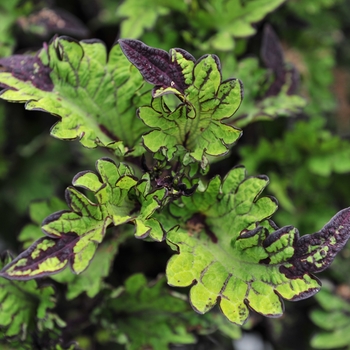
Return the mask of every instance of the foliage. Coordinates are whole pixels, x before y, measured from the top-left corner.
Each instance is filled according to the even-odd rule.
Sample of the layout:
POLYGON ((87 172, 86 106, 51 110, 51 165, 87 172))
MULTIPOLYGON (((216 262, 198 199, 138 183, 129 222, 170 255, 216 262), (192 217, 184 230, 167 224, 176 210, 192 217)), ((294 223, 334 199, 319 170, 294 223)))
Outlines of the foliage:
POLYGON ((98 144, 125 152, 122 142, 116 142, 122 138, 128 147, 134 147, 143 130, 142 123, 134 120, 133 99, 137 105, 143 103, 140 96, 135 96, 135 92, 142 87, 142 78, 135 69, 129 69, 130 65, 122 54, 118 45, 112 49, 107 62, 107 55, 105 45, 98 41, 76 42, 66 37, 56 38, 48 47, 42 49, 36 56, 18 55, 1 59, 0 63, 8 73, 3 73, 1 81, 8 89, 2 93, 2 98, 9 101, 26 102, 26 109, 33 110, 42 110, 59 116, 61 120, 52 127, 51 135, 57 138, 66 140, 79 139, 84 146, 92 148, 98 144), (123 96, 123 100, 118 103, 118 96, 123 96), (123 114, 123 119, 115 117, 123 114), (76 101, 81 101, 80 105, 76 105, 76 101))
MULTIPOLYGON (((50 311, 55 305, 54 290, 52 286, 38 286, 37 282, 33 280, 25 282, 11 281, 1 278, 1 293, 0 297, 1 301, 0 320, 1 331, 0 338, 0 342, 7 342, 10 337, 16 337, 18 341, 30 344, 33 340, 28 335, 36 329, 43 333, 46 330, 56 331, 56 328, 65 326, 65 323, 55 314, 50 311)), ((11 262, 12 258, 7 254, 2 257, 1 265, 2 267, 11 262)))
POLYGON ((21 5, 19 0, 15 0, 8 3, 1 4, 0 9, 1 16, 0 23, 1 23, 0 28, 2 34, 2 38, 0 44, 0 57, 9 56, 12 52, 13 48, 15 45, 15 39, 12 34, 13 27, 17 19, 22 15, 28 15, 32 10, 32 3, 28 1, 21 5))
MULTIPOLYGON (((24 250, 13 259, 5 252, 1 265, 0 341, 5 348, 81 349, 112 348, 140 349, 191 348, 233 348, 232 340, 240 338, 246 329, 265 330, 264 336, 276 350, 297 348, 347 346, 347 302, 321 289, 321 280, 327 276, 346 289, 349 251, 345 246, 350 235, 348 199, 349 145, 344 115, 347 107, 343 104, 339 119, 331 119, 331 113, 336 113, 334 95, 329 89, 333 76, 332 69, 348 46, 339 33, 347 30, 343 1, 256 0, 212 1, 125 0, 117 4, 109 0, 77 1, 77 10, 64 0, 57 9, 50 2, 26 0, 7 5, 1 15, 4 35, 0 42, 0 96, 3 101, 24 103, 25 111, 14 104, 0 105, 0 172, 2 196, 0 213, 3 224, 1 249, 24 250), (65 193, 66 204, 60 194, 75 174, 65 193), (310 313, 313 324, 306 316, 310 304, 315 309, 310 313), (281 209, 274 197, 261 195, 264 191, 279 198, 281 209), (119 38, 111 37, 112 28, 121 33, 119 38), (310 337, 318 327, 327 331, 310 337), (306 324, 304 336, 295 336, 306 324), (302 302, 291 305, 282 299, 302 302), (283 320, 270 321, 285 313, 283 320), (317 301, 325 311, 316 309, 317 301)), ((344 99, 346 88, 344 83, 333 90, 344 99)))
MULTIPOLYGON (((348 349, 350 345, 349 332, 349 327, 350 327, 348 314, 350 310, 349 307, 349 303, 338 295, 334 295, 332 291, 325 288, 315 297, 323 309, 316 309, 311 312, 310 317, 316 325, 324 330, 324 331, 317 333, 311 340, 311 345, 317 349, 332 349, 347 346, 348 349)), ((348 288, 345 284, 343 287, 348 288)))
POLYGON ((111 294, 105 301, 100 310, 96 310, 94 317, 98 318, 99 323, 103 326, 104 332, 108 332, 111 340, 120 343, 126 343, 126 349, 138 349, 149 346, 153 349, 162 349, 167 348, 169 343, 182 344, 191 344, 196 342, 194 335, 188 332, 187 328, 190 323, 192 328, 200 330, 210 323, 206 320, 202 320, 191 311, 187 302, 179 295, 172 293, 165 288, 165 278, 160 279, 151 285, 147 285, 147 279, 141 274, 136 274, 125 280, 125 286, 118 289, 111 294), (118 314, 126 314, 122 322, 117 323, 117 329, 108 325, 113 325, 113 320, 118 318, 118 314))

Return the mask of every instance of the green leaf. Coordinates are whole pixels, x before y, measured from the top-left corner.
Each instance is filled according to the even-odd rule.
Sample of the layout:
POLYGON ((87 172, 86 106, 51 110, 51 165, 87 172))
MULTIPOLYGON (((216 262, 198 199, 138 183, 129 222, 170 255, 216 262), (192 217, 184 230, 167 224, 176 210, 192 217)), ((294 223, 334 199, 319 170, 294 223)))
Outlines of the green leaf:
POLYGON ((238 38, 247 37, 255 34, 256 30, 253 24, 262 20, 266 15, 274 10, 286 0, 255 0, 247 1, 239 0, 235 1, 215 0, 209 0, 204 3, 204 7, 193 13, 193 17, 191 23, 198 29, 206 28, 206 34, 214 29, 215 33, 208 41, 216 50, 228 51, 232 50, 234 46, 234 38, 238 38), (227 40, 222 41, 222 37, 227 37, 227 40), (227 44, 229 41, 230 45, 227 44))
POLYGON ((322 230, 314 234, 300 237, 297 229, 291 226, 279 228, 269 219, 277 208, 276 200, 268 197, 257 199, 269 181, 266 176, 246 177, 244 167, 237 167, 230 171, 222 182, 219 177, 214 177, 204 191, 198 191, 190 198, 182 197, 182 204, 170 206, 171 213, 186 222, 178 231, 173 230, 168 233, 167 240, 170 246, 179 253, 171 258, 167 266, 167 278, 170 285, 182 287, 193 285, 190 292, 190 298, 193 308, 200 313, 208 312, 217 302, 226 317, 234 323, 243 324, 248 317, 250 308, 263 315, 273 317, 281 316, 283 312, 282 298, 289 300, 300 300, 311 296, 319 290, 321 282, 309 273, 321 271, 330 265, 337 253, 347 241, 349 233, 349 209, 345 209, 337 214, 322 230))
POLYGON ((3 269, 2 276, 18 279, 28 279, 59 272, 69 264, 75 273, 80 273, 86 269, 94 255, 98 244, 102 242, 107 227, 111 224, 116 226, 131 220, 130 212, 134 210, 135 203, 127 197, 131 187, 135 186, 137 182, 132 175, 132 170, 127 166, 121 163, 118 167, 109 159, 99 159, 96 164, 100 178, 94 173, 87 171, 77 174, 73 180, 73 184, 91 191, 95 193, 97 204, 91 201, 74 187, 68 187, 66 191, 66 199, 70 209, 56 212, 45 219, 42 225, 42 229, 48 237, 41 238, 3 269))
POLYGON ((316 297, 317 300, 324 310, 318 309, 313 310, 310 315, 312 321, 319 327, 325 330, 327 332, 319 332, 312 337, 311 341, 311 346, 316 349, 331 349, 343 347, 350 345, 350 322, 348 314, 350 311, 350 304, 332 291, 324 287, 316 297))
MULTIPOLYGON (((1 303, 0 312, 0 329, 7 337, 20 336, 23 340, 26 336, 26 333, 32 331, 36 326, 36 322, 45 328, 50 328, 50 324, 45 324, 44 320, 48 320, 51 316, 48 310, 55 306, 54 290, 51 286, 39 287, 35 281, 17 282, 19 281, 11 281, 1 278, 0 281, 0 299, 1 303)), ((9 263, 11 259, 8 255, 0 261, 0 268, 9 263)), ((60 324, 62 322, 57 318, 60 324)))
POLYGON ((155 25, 156 21, 159 16, 163 16, 169 14, 169 8, 160 5, 155 2, 151 1, 143 0, 126 0, 118 7, 117 11, 117 15, 122 18, 126 18, 122 22, 121 27, 121 31, 120 36, 123 38, 138 38, 142 35, 145 30, 150 29, 155 25))
POLYGON ((217 156, 226 154, 230 145, 237 141, 241 134, 239 130, 221 122, 233 115, 240 105, 242 98, 242 86, 240 81, 236 79, 222 80, 220 62, 216 55, 205 55, 197 61, 186 51, 178 49, 172 49, 169 54, 162 50, 149 47, 138 41, 132 40, 120 40, 120 44, 128 59, 137 67, 148 82, 156 85, 153 94, 154 98, 151 105, 138 108, 138 115, 146 125, 154 129, 143 136, 143 142, 145 147, 152 152, 162 151, 170 160, 178 148, 185 148, 190 158, 201 163, 204 168, 206 163, 205 155, 217 156), (182 101, 173 111, 169 109, 162 96, 169 93, 176 94, 182 101))
POLYGON ((170 343, 175 344, 192 344, 196 342, 194 335, 190 333, 188 328, 190 322, 192 329, 204 323, 198 318, 193 318, 193 312, 189 307, 188 303, 180 294, 174 293, 165 288, 165 278, 157 279, 159 280, 148 285, 146 278, 141 274, 137 274, 128 278, 125 282, 125 286, 116 291, 110 298, 106 299, 101 309, 96 311, 94 316, 99 322, 103 328, 109 332, 109 341, 121 343, 125 343, 128 350, 136 350, 147 347, 157 350, 167 349, 170 343))
POLYGON ((38 52, 37 56, 17 55, 7 58, 1 59, 0 63, 3 67, 0 73, 0 83, 7 88, 1 95, 3 99, 14 102, 26 102, 25 108, 31 110, 41 110, 59 116, 60 120, 51 128, 51 135, 59 139, 68 140, 78 139, 86 147, 93 148, 99 145, 111 148, 119 152, 124 153, 130 149, 124 147, 136 147, 145 128, 135 116, 136 106, 145 102, 145 97, 140 90, 143 85, 143 78, 136 69, 132 67, 121 51, 119 45, 114 45, 108 56, 105 45, 97 40, 76 41, 68 37, 58 37, 38 52))
POLYGON ((136 179, 131 168, 121 162, 118 166, 109 158, 101 158, 96 163, 98 174, 90 171, 84 171, 79 173, 73 178, 73 186, 66 188, 66 199, 70 210, 61 210, 50 215, 42 222, 42 230, 47 236, 39 239, 1 271, 0 275, 7 278, 24 280, 53 274, 61 271, 69 265, 74 273, 79 274, 86 269, 94 256, 98 245, 103 241, 108 225, 118 226, 132 221, 136 226, 135 233, 136 238, 144 238, 148 236, 159 241, 163 240, 165 232, 162 226, 156 218, 152 217, 156 209, 160 208, 167 192, 165 188, 155 190, 151 188, 150 180, 146 175, 140 182, 136 179), (75 188, 80 187, 93 193, 96 202, 92 201, 75 188))

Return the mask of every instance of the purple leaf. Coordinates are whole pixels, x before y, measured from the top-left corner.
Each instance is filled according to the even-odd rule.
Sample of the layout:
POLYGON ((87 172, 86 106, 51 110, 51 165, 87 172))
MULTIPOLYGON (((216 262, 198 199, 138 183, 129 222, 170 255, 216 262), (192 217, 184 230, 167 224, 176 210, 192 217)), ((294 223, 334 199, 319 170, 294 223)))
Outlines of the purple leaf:
MULTIPOLYGON (((53 91, 54 86, 50 77, 51 69, 49 66, 44 66, 40 59, 36 56, 24 55, 14 55, 9 57, 0 59, 0 71, 10 72, 16 78, 24 82, 29 81, 37 88, 44 91, 53 91)), ((7 87, 6 85, 0 84, 0 86, 7 87)))
MULTIPOLYGON (((171 60, 171 55, 166 52, 166 51, 148 46, 141 42, 142 41, 127 39, 119 39, 119 43, 125 55, 133 65, 137 67, 146 81, 154 85, 165 88, 171 87, 183 93, 188 86, 185 82, 185 76, 184 78, 183 68, 176 59, 171 60)), ((187 60, 190 61, 195 62, 194 57, 186 51, 182 49, 172 49, 172 52, 179 53, 187 60)))
POLYGON ((299 80, 299 74, 296 68, 289 64, 292 67, 287 67, 285 62, 283 50, 282 46, 277 35, 270 25, 266 24, 264 28, 263 33, 262 45, 261 50, 261 56, 264 63, 267 68, 271 69, 275 77, 274 81, 266 93, 266 96, 274 96, 278 94, 289 79, 291 81, 288 89, 287 94, 290 95, 294 94, 298 86, 299 80), (289 74, 291 77, 287 78, 289 74))
POLYGON ((0 276, 10 279, 23 280, 27 280, 39 277, 43 277, 60 271, 65 268, 70 260, 74 257, 73 248, 80 237, 73 233, 68 235, 63 235, 60 239, 55 239, 48 237, 43 237, 38 240, 26 250, 18 256, 9 264, 5 266, 3 270, 0 271, 0 276))
POLYGON ((295 249, 295 253, 289 261, 293 266, 280 270, 289 278, 300 276, 306 273, 317 273, 322 271, 329 267, 338 253, 346 244, 350 236, 350 207, 337 213, 320 231, 313 234, 303 236, 296 240, 295 249))
POLYGON ((40 34, 42 36, 47 36, 53 34, 63 34, 70 35, 83 38, 89 36, 89 31, 85 25, 76 17, 70 13, 62 9, 57 8, 57 9, 44 8, 39 11, 34 13, 27 17, 19 17, 18 22, 24 31, 25 30, 40 34))

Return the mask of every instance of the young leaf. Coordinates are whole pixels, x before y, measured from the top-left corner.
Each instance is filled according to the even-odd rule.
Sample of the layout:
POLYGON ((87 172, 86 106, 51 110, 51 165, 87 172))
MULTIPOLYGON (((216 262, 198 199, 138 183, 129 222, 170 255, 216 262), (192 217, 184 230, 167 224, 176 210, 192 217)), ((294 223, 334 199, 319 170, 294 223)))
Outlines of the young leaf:
POLYGON ((101 324, 104 330, 108 330, 110 334, 109 341, 120 342, 125 338, 126 349, 131 350, 150 348, 157 350, 167 349, 170 343, 175 344, 191 344, 196 342, 195 336, 188 331, 188 320, 192 320, 192 329, 201 324, 200 318, 195 320, 192 318, 193 311, 189 309, 187 301, 176 294, 171 292, 165 288, 165 278, 162 278, 152 284, 147 284, 146 278, 141 274, 137 274, 128 278, 125 282, 125 286, 120 288, 115 295, 105 300, 104 304, 100 310, 98 310, 94 316, 101 324))
POLYGON ((27 16, 23 16, 18 19, 18 23, 22 29, 24 31, 39 35, 44 38, 58 33, 61 34, 70 35, 81 38, 87 37, 89 35, 89 31, 85 25, 76 17, 72 14, 60 8, 49 8, 45 7, 27 16))
POLYGON ((178 148, 183 147, 187 150, 189 156, 203 165, 206 163, 204 155, 218 156, 228 153, 228 146, 233 144, 242 135, 239 130, 221 122, 233 115, 240 105, 242 98, 242 85, 238 79, 230 79, 222 82, 220 62, 216 55, 206 55, 195 62, 192 56, 184 50, 172 49, 169 54, 162 50, 149 47, 139 41, 131 40, 120 40, 120 44, 126 56, 136 66, 147 81, 156 85, 153 94, 154 98, 151 105, 139 108, 138 114, 145 124, 154 129, 143 136, 143 142, 146 148, 153 152, 162 150, 170 160, 178 148), (171 111, 161 96, 168 93, 175 93, 183 102, 179 104, 175 110, 171 111))
POLYGON ((2 34, 0 41, 0 57, 4 57, 12 54, 14 48, 16 43, 13 27, 15 26, 16 22, 18 22, 22 16, 28 16, 33 9, 34 4, 28 1, 24 3, 19 0, 15 0, 5 3, 0 3, 0 31, 2 34))
POLYGON ((89 40, 78 42, 68 37, 59 37, 54 39, 34 56, 24 55, 15 55, 8 58, 0 59, 1 70, 0 75, 0 84, 7 88, 1 95, 3 99, 14 102, 26 102, 25 108, 31 110, 41 110, 59 116, 60 120, 51 128, 51 135, 57 138, 65 140, 79 139, 84 146, 91 148, 100 145, 125 151, 119 141, 123 141, 125 146, 132 147, 137 144, 145 128, 139 120, 135 119, 135 106, 143 103, 145 97, 141 96, 138 91, 143 85, 143 79, 137 70, 132 67, 121 51, 119 45, 114 45, 107 58, 106 46, 98 40, 89 40))
POLYGON ((280 316, 283 312, 282 298, 289 300, 299 300, 312 296, 320 289, 320 281, 309 273, 319 271, 329 266, 335 255, 348 239, 350 209, 346 209, 336 215, 320 232, 300 238, 297 228, 289 226, 278 229, 272 221, 268 220, 278 207, 274 199, 266 197, 257 199, 269 180, 264 176, 247 178, 243 167, 237 167, 232 170, 221 183, 219 177, 212 178, 204 192, 197 191, 191 198, 182 197, 182 206, 172 206, 171 211, 173 215, 187 220, 186 225, 177 231, 173 230, 166 235, 169 245, 180 254, 171 257, 167 267, 167 278, 170 285, 183 287, 193 285, 190 292, 190 300, 195 310, 201 313, 207 312, 218 302, 222 311, 230 321, 242 325, 248 317, 250 308, 263 315, 271 317, 280 316))
MULTIPOLYGON (((48 317, 48 310, 55 306, 54 289, 50 286, 38 288, 36 281, 28 281, 24 282, 10 281, 0 277, 0 299, 1 303, 0 314, 0 330, 8 337, 18 336, 22 338, 26 338, 26 332, 35 329, 35 321, 41 322, 48 317)), ((0 269, 11 261, 9 254, 1 259, 0 264, 0 269)))

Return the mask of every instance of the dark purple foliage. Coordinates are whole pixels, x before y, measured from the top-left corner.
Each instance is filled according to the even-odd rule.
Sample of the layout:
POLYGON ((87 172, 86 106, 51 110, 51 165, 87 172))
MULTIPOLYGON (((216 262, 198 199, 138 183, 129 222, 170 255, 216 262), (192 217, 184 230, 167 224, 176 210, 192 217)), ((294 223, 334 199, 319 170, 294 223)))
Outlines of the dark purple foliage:
MULTIPOLYGON (((26 250, 18 256, 0 272, 0 276, 10 279, 23 280, 27 280, 39 277, 43 277, 51 274, 52 273, 57 273, 59 270, 55 270, 51 272, 46 269, 42 269, 42 272, 36 273, 34 277, 28 271, 37 271, 41 268, 38 266, 51 258, 57 258, 59 262, 63 262, 67 259, 67 263, 73 259, 74 259, 74 254, 73 249, 75 245, 80 238, 74 232, 55 239, 50 237, 43 237, 39 239, 26 250), (41 250, 39 254, 32 254, 39 244, 43 243, 45 241, 53 241, 55 244, 49 247, 45 250, 41 250), (19 275, 13 276, 6 272, 21 259, 26 259, 25 264, 16 266, 14 271, 22 272, 23 276, 19 275)), ((65 268, 67 265, 66 263, 60 270, 65 268)))
MULTIPOLYGON (((44 91, 53 91, 54 86, 50 77, 51 68, 47 66, 44 66, 38 56, 22 55, 14 55, 9 57, 0 59, 0 71, 10 72, 16 78, 25 82, 30 81, 37 88, 44 91)), ((0 84, 2 86, 6 88, 8 86, 0 84)))
MULTIPOLYGON (((125 55, 132 64, 136 66, 146 81, 154 85, 165 88, 172 87, 183 93, 187 87, 182 70, 182 68, 176 60, 172 61, 170 56, 166 51, 148 46, 141 42, 142 41, 127 39, 120 39, 119 43, 125 55)), ((173 49, 180 53, 188 60, 195 62, 193 56, 183 49, 173 49)))
POLYGON ((56 8, 49 8, 45 7, 39 11, 34 13, 29 16, 25 17, 21 17, 18 21, 24 30, 28 28, 35 27, 40 27, 42 30, 41 36, 46 36, 54 34, 64 34, 82 38, 86 37, 90 34, 88 28, 84 25, 82 21, 72 14, 62 9, 56 8))
POLYGON ((295 252, 292 258, 287 261, 294 266, 287 268, 284 267, 280 270, 289 278, 293 278, 304 275, 306 273, 317 273, 322 271, 329 267, 338 253, 346 244, 350 236, 350 207, 337 213, 320 231, 313 234, 306 235, 299 238, 298 235, 295 244, 295 252))
POLYGON ((290 95, 294 94, 298 86, 299 80, 299 74, 295 67, 290 64, 288 68, 285 62, 283 50, 280 42, 278 37, 270 25, 265 25, 263 33, 263 37, 261 51, 261 57, 266 67, 270 69, 274 74, 274 80, 272 84, 266 92, 266 96, 276 96, 281 90, 285 83, 286 84, 288 75, 290 75, 290 85, 286 93, 290 95))

